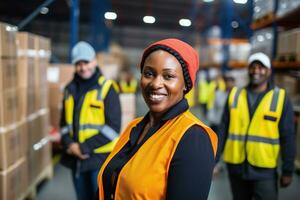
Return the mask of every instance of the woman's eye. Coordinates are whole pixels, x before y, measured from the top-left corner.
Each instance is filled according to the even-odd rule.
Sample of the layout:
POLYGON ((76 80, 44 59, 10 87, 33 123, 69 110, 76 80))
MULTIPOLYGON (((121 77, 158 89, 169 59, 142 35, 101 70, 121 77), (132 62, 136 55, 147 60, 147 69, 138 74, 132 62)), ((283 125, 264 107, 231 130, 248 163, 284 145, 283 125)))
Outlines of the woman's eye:
POLYGON ((167 80, 169 80, 175 78, 175 76, 170 74, 166 74, 165 76, 164 74, 164 78, 167 80))
POLYGON ((144 71, 144 73, 143 73, 145 77, 149 77, 153 75, 154 74, 150 71, 144 71))

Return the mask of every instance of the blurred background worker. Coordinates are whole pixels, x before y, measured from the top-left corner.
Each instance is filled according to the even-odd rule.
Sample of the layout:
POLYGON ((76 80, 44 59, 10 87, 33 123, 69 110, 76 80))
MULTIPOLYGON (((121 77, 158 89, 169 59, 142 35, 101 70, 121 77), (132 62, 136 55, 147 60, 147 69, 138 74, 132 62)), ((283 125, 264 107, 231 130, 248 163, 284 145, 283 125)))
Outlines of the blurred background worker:
POLYGON ((255 53, 249 57, 248 64, 248 70, 250 81, 249 85, 245 88, 240 88, 234 87, 230 93, 227 104, 225 108, 219 134, 222 135, 223 144, 225 143, 223 154, 223 160, 227 165, 232 193, 234 199, 266 199, 270 200, 277 199, 278 194, 277 181, 278 176, 277 171, 279 152, 281 152, 282 162, 280 176, 280 187, 286 187, 291 184, 294 167, 295 151, 295 130, 292 122, 294 117, 292 105, 284 89, 279 88, 272 83, 271 78, 271 63, 269 57, 262 53, 255 53))
POLYGON ((227 96, 226 91, 226 85, 222 76, 220 72, 220 70, 215 69, 211 69, 209 72, 209 76, 210 82, 208 83, 207 94, 207 118, 209 126, 215 131, 217 131, 217 128, 221 120, 221 117, 223 110, 224 105, 226 101, 227 96))
POLYGON ((138 84, 137 80, 134 77, 131 71, 126 71, 124 70, 121 75, 119 83, 120 88, 120 92, 123 93, 128 93, 135 94, 137 90, 138 84))
POLYGON ((197 92, 198 98, 198 102, 200 106, 201 111, 205 117, 207 109, 207 96, 209 84, 208 82, 207 71, 205 71, 203 70, 198 72, 198 88, 197 92))
POLYGON ((73 181, 78 199, 83 200, 92 199, 96 192, 97 188, 97 178, 98 172, 102 164, 112 149, 120 131, 121 121, 121 112, 118 94, 118 88, 115 82, 111 80, 106 80, 97 66, 94 49, 87 42, 78 42, 72 50, 72 62, 75 66, 75 74, 73 79, 66 87, 64 92, 63 109, 61 117, 62 143, 64 147, 64 154, 61 161, 63 165, 71 168, 73 181))

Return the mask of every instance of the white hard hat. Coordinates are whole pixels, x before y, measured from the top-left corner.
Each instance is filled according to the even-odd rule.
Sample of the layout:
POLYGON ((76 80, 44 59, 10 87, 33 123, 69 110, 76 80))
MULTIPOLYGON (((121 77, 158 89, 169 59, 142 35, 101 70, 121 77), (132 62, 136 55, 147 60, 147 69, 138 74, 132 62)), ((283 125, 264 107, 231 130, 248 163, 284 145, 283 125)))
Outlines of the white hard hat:
POLYGON ((271 69, 271 63, 270 59, 266 54, 259 52, 260 53, 255 53, 250 56, 248 60, 248 65, 252 64, 253 62, 258 61, 262 63, 265 67, 271 69))

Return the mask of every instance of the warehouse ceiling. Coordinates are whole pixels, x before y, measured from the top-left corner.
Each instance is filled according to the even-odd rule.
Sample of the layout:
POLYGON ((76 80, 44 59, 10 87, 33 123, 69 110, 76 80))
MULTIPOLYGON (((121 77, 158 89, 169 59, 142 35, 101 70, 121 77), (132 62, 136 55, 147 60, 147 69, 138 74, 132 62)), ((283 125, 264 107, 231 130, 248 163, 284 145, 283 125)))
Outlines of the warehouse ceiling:
MULTIPOLYGON (((142 48, 151 41, 167 37, 172 37, 186 38, 187 41, 191 41, 194 36, 205 33, 208 28, 214 25, 221 25, 224 14, 224 2, 233 0, 215 0, 209 3, 205 3, 204 0, 111 0, 107 0, 105 7, 108 10, 115 12, 118 16, 116 20, 112 21, 106 21, 106 25, 112 34, 111 39, 125 46, 142 48), (155 24, 145 24, 142 19, 146 15, 150 15, 155 16, 156 20, 155 24), (192 23, 190 27, 181 27, 178 22, 181 18, 191 19, 192 23)), ((48 7, 49 11, 47 14, 40 14, 22 30, 44 35, 51 38, 54 44, 60 45, 64 42, 68 45, 69 37, 70 11, 70 4, 71 0, 57 0, 48 7)), ((2 21, 17 25, 29 15, 45 1, 43 0, 2 0, 0 3, 0 21, 2 21)), ((238 28, 232 29, 233 37, 247 37, 245 27, 249 26, 250 10, 248 5, 233 4, 235 17, 242 25, 238 28)), ((92 15, 91 6, 92 2, 97 0, 80 0, 80 39, 87 39, 90 32, 90 24, 92 15)), ((59 51, 65 51, 60 48, 59 51)))
MULTIPOLYGON (((210 10, 212 16, 216 16, 217 8, 219 4, 218 2, 209 3, 196 3, 199 1, 189 0, 132 0, 128 1, 120 0, 113 0, 109 2, 112 11, 116 12, 118 15, 118 19, 113 23, 117 26, 145 26, 142 20, 144 15, 152 15, 156 17, 157 23, 151 25, 155 28, 160 28, 181 29, 177 21, 181 18, 194 18, 194 27, 202 28, 212 23, 216 23, 219 19, 215 17, 207 20, 207 11, 210 10), (207 8, 212 7, 212 10, 207 8)), ((6 0, 4 1, 0 1, 0 20, 19 22, 31 13, 36 8, 44 1, 38 0, 6 0)), ((35 20, 56 21, 69 21, 69 10, 70 0, 57 0, 49 6, 49 12, 45 15, 39 15, 35 20)), ((82 23, 87 23, 90 19, 90 10, 91 0, 80 0, 80 19, 82 23)))

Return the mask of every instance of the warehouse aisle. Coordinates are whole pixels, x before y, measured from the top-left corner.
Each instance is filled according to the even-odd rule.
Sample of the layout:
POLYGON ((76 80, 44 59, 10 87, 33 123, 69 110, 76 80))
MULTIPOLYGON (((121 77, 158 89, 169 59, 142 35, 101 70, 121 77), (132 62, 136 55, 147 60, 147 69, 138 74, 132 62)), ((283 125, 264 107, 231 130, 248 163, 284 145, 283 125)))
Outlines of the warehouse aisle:
POLYGON ((54 200, 52 199, 59 200, 72 200, 76 199, 75 192, 73 185, 71 181, 71 175, 70 170, 66 168, 59 164, 55 166, 54 171, 54 175, 53 179, 41 185, 38 192, 37 196, 37 200, 54 200))

